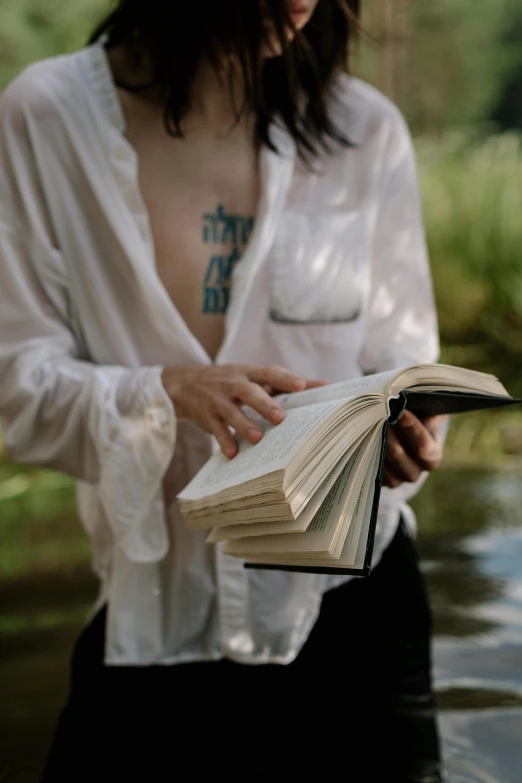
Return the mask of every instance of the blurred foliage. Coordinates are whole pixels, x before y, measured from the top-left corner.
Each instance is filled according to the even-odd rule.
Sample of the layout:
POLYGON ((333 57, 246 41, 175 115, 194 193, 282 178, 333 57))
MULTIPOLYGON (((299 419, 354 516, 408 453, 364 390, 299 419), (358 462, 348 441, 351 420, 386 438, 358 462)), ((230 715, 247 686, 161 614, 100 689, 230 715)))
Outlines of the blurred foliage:
POLYGON ((425 216, 445 358, 447 362, 493 372, 501 377, 512 393, 522 396, 522 379, 520 375, 522 352, 522 144, 519 136, 503 134, 478 142, 463 134, 449 134, 435 141, 424 138, 417 141, 417 147, 425 210, 425 216))
POLYGON ((4 87, 28 63, 50 56, 71 51, 83 45, 88 38, 91 29, 111 5, 107 0, 71 0, 65 3, 61 0, 0 0, 0 86, 4 87))
MULTIPOLYGON (((495 98, 491 118, 498 130, 504 130, 511 129, 522 130, 522 63, 519 59, 510 70, 495 98)), ((522 38, 522 4, 517 0, 516 7, 502 38, 502 45, 510 50, 514 46, 520 48, 520 42, 522 38)))
POLYGON ((363 25, 367 35, 363 37, 356 69, 391 97, 405 113, 414 132, 421 134, 439 133, 450 127, 466 127, 489 119, 507 82, 522 68, 522 48, 520 44, 520 27, 517 35, 512 28, 516 20, 522 20, 522 0, 438 0, 434 3, 423 0, 363 0, 363 25))
POLYGON ((0 548, 0 573, 3 579, 9 579, 15 576, 31 576, 51 569, 61 562, 69 568, 85 560, 88 549, 78 523, 73 521, 75 517, 74 483, 67 476, 41 469, 34 469, 15 465, 7 459, 0 459, 0 540, 4 543, 0 548), (62 523, 67 520, 71 521, 69 534, 58 539, 48 535, 53 525, 62 523), (10 547, 8 542, 21 539, 25 540, 25 547, 10 547))

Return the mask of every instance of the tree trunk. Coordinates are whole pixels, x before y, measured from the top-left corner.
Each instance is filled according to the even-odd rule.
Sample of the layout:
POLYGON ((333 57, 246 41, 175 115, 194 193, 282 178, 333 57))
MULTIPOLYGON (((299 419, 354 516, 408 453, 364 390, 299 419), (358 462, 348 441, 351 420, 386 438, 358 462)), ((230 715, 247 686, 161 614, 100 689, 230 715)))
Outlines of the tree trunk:
POLYGON ((409 90, 410 56, 410 44, 413 32, 411 0, 375 0, 367 8, 363 18, 363 23, 376 45, 376 56, 379 66, 375 79, 376 86, 400 106, 403 107, 409 90))

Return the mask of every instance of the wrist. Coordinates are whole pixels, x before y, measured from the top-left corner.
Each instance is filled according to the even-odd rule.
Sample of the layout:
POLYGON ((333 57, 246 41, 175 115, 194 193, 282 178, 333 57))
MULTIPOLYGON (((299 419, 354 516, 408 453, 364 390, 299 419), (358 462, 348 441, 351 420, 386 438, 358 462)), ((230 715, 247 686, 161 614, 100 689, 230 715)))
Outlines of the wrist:
POLYGON ((177 420, 187 419, 187 414, 181 401, 181 394, 183 382, 182 379, 182 367, 166 367, 162 370, 161 379, 163 386, 172 402, 177 420))

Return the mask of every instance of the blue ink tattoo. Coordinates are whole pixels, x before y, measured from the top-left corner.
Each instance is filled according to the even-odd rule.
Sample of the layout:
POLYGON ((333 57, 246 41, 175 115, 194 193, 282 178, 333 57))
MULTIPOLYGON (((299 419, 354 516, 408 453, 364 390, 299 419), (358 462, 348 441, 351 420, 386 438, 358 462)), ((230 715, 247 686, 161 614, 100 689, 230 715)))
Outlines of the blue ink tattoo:
POLYGON ((227 255, 223 253, 212 255, 204 278, 204 291, 203 312, 212 314, 225 313, 228 307, 231 278, 234 266, 240 257, 238 244, 246 245, 253 229, 254 221, 253 217, 227 214, 220 203, 215 213, 204 213, 203 239, 204 243, 223 244, 232 241, 233 248, 231 253, 227 255))
POLYGON ((254 218, 237 215, 228 214, 224 211, 223 206, 219 204, 216 213, 206 213, 202 216, 206 224, 203 227, 203 241, 213 243, 224 244, 230 236, 235 247, 238 242, 246 244, 249 236, 253 228, 254 218))

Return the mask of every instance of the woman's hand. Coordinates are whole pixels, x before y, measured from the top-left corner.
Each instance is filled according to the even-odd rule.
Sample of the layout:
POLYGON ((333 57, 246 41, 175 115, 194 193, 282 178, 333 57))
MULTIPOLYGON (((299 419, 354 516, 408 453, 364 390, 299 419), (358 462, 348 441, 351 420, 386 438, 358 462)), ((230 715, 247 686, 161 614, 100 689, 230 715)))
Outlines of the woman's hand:
POLYGON ((389 487, 394 488, 405 482, 416 482, 423 471, 431 471, 439 467, 443 454, 443 448, 440 435, 440 426, 447 416, 435 416, 420 420, 410 411, 404 410, 396 425, 388 430, 388 438, 384 472, 384 484, 389 487))
POLYGON ((242 411, 242 405, 248 405, 272 424, 279 424, 285 417, 284 410, 271 398, 270 393, 293 392, 324 385, 325 381, 310 381, 282 367, 250 365, 192 365, 164 368, 161 381, 173 402, 178 419, 190 419, 200 426, 203 430, 215 436, 225 456, 231 459, 237 454, 238 446, 228 427, 234 428, 239 435, 254 444, 262 438, 263 433, 242 411))

